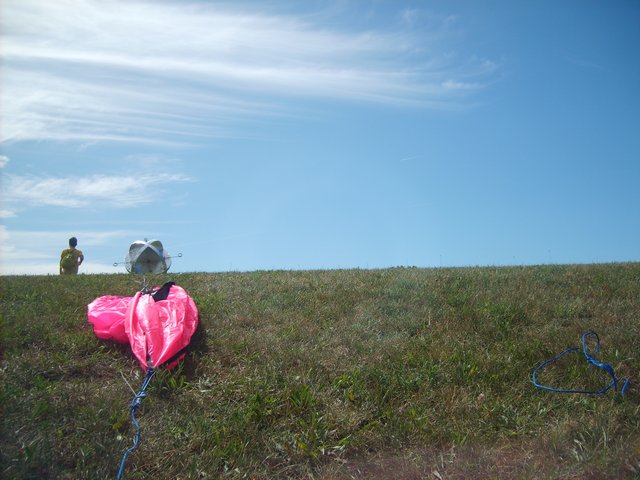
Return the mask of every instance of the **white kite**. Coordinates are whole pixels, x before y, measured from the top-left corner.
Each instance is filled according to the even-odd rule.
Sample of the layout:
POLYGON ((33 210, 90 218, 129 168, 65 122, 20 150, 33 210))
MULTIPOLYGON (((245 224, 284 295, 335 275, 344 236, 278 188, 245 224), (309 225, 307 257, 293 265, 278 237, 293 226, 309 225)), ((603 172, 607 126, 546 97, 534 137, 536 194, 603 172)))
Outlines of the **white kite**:
MULTIPOLYGON (((150 240, 145 239, 136 241, 131 244, 127 255, 124 264, 128 272, 136 274, 155 274, 166 273, 171 265, 171 257, 159 240, 150 240)), ((176 256, 181 257, 182 253, 176 256)))

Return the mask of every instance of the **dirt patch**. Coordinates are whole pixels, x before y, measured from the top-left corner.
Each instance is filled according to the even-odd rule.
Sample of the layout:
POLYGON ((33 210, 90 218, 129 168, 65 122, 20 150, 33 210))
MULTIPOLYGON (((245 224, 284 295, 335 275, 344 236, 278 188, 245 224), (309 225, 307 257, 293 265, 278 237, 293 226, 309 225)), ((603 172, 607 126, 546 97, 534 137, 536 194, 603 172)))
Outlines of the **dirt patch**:
POLYGON ((350 480, 357 479, 380 480, 423 480, 427 479, 442 480, 507 479, 524 479, 535 478, 540 479, 585 480, 637 478, 629 463, 623 463, 610 471, 605 471, 587 462, 577 466, 559 453, 522 445, 507 445, 489 448, 478 446, 452 446, 439 449, 420 449, 392 453, 388 452, 344 458, 341 464, 329 466, 317 477, 322 480, 350 480))

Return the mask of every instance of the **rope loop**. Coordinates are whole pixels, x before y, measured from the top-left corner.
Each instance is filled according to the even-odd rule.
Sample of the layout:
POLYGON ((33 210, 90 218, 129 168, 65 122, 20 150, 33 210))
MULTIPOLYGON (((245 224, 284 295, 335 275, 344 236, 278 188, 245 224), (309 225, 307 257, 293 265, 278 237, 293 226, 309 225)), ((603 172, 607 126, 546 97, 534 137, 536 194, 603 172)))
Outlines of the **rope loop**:
POLYGON ((568 348, 555 357, 542 363, 535 368, 533 372, 532 379, 533 385, 538 388, 560 393, 577 393, 603 396, 612 388, 623 397, 630 383, 630 378, 625 378, 622 388, 618 389, 620 380, 615 374, 613 367, 609 364, 600 362, 595 359, 595 355, 598 355, 600 351, 600 341, 599 337, 595 331, 589 330, 582 335, 582 351, 588 363, 605 371, 611 378, 611 383, 598 391, 562 389, 546 386, 538 383, 537 378, 538 372, 548 365, 558 360, 562 357, 569 353, 579 351, 579 347, 568 348), (595 336, 595 349, 592 355, 590 354, 587 347, 587 338, 595 336))

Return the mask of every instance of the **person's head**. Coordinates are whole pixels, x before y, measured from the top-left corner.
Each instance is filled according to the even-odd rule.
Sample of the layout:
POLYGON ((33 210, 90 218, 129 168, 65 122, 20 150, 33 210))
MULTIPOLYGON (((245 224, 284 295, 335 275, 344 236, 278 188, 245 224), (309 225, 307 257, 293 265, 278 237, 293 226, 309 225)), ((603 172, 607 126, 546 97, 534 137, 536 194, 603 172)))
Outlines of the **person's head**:
POLYGON ((71 237, 69 240, 69 246, 73 248, 75 248, 77 245, 77 238, 75 237, 71 237))

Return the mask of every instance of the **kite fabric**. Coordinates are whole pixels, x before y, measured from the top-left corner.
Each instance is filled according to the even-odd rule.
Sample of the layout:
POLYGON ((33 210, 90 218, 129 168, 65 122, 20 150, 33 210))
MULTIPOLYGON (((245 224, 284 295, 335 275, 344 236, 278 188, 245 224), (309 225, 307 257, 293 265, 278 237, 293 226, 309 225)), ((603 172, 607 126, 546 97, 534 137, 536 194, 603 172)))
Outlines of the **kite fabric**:
POLYGON ((171 265, 171 256, 165 251, 162 243, 158 240, 150 240, 145 239, 144 241, 136 241, 132 243, 125 261, 126 268, 130 273, 143 274, 147 273, 156 274, 167 272, 171 265))
POLYGON ((154 287, 148 291, 137 292, 134 297, 104 296, 97 298, 88 305, 88 320, 93 326, 95 335, 101 339, 130 344, 133 352, 145 372, 150 368, 156 368, 166 365, 171 370, 183 356, 198 325, 198 311, 194 301, 183 288, 171 281, 161 287, 154 287))
POLYGON ((133 297, 125 297, 108 295, 97 298, 88 305, 88 319, 93 325, 95 335, 102 340, 109 340, 124 344, 129 343, 129 338, 126 333, 124 327, 124 322, 127 310, 133 297))

